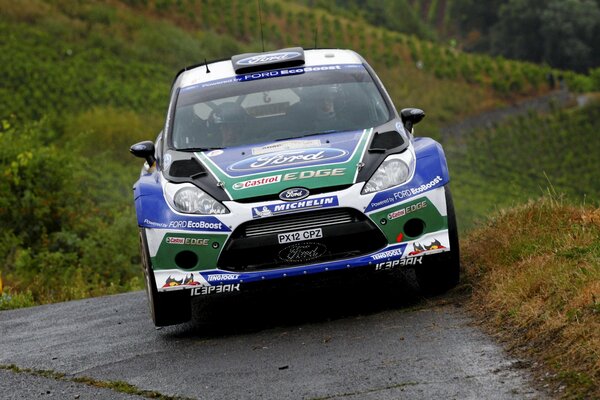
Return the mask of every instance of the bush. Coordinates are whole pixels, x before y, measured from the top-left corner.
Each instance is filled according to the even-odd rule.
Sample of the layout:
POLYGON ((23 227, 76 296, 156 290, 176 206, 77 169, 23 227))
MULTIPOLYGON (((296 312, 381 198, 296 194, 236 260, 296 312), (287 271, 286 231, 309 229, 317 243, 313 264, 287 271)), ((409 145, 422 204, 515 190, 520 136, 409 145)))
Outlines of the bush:
MULTIPOLYGON (((141 286, 135 219, 130 202, 130 186, 135 177, 134 169, 125 169, 122 165, 105 156, 83 156, 74 151, 66 152, 49 142, 51 138, 59 136, 49 130, 44 121, 25 127, 6 126, 0 134, 0 173, 3 177, 0 182, 0 224, 5 227, 0 237, 0 272, 11 294, 40 303, 75 299, 133 289, 141 286)), ((64 142, 64 148, 75 150, 72 143, 64 142)))

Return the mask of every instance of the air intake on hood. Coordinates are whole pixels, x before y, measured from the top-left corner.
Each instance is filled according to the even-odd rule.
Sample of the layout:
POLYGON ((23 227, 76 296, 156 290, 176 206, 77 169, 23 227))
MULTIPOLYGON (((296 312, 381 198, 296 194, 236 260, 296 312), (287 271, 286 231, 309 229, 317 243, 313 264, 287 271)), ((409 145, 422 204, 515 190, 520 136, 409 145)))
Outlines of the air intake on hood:
POLYGON ((194 158, 187 160, 182 160, 174 161, 171 166, 169 170, 169 174, 174 177, 186 177, 195 178, 201 175, 206 174, 204 167, 194 158))
POLYGON ((377 152, 378 151, 383 152, 386 150, 394 148, 403 145, 404 141, 401 135, 397 131, 393 130, 389 131, 380 133, 376 133, 372 141, 370 146, 369 151, 377 152))

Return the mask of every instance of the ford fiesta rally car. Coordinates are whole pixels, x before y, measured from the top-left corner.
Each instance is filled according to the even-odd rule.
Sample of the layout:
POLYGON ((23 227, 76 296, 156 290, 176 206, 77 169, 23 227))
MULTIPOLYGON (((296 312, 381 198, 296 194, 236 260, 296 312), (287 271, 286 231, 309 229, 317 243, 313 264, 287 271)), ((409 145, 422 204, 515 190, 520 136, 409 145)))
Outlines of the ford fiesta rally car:
POLYGON ((261 282, 282 280, 305 275, 320 277, 343 270, 382 272, 412 266, 423 291, 440 292, 457 284, 459 277, 458 238, 446 160, 441 145, 430 138, 413 137, 413 126, 425 116, 422 110, 407 107, 398 114, 377 75, 361 56, 350 50, 307 50, 292 48, 271 52, 237 55, 229 59, 187 68, 175 76, 165 125, 155 142, 147 141, 133 145, 130 151, 147 161, 133 189, 140 236, 142 260, 152 317, 157 327, 189 321, 192 297, 241 292, 261 282))

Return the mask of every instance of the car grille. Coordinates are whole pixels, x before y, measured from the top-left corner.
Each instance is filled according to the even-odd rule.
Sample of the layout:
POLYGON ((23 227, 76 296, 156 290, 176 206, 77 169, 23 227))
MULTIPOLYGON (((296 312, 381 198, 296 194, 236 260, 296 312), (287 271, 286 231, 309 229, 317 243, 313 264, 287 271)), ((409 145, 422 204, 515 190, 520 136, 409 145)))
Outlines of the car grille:
POLYGON ((265 270, 303 264, 311 264, 339 259, 354 257, 373 252, 384 247, 387 243, 385 236, 364 214, 354 209, 346 208, 305 212, 259 219, 240 225, 233 233, 224 248, 218 262, 218 267, 225 270, 240 271, 265 270), (318 239, 281 244, 278 243, 278 234, 315 229, 322 228, 323 237, 318 239), (288 255, 293 250, 293 256, 288 255))
POLYGON ((301 230, 311 229, 325 226, 329 226, 338 224, 351 223, 353 219, 352 215, 346 210, 335 210, 320 214, 308 213, 300 214, 296 216, 288 217, 277 220, 272 220, 258 221, 245 227, 245 236, 249 237, 301 230))

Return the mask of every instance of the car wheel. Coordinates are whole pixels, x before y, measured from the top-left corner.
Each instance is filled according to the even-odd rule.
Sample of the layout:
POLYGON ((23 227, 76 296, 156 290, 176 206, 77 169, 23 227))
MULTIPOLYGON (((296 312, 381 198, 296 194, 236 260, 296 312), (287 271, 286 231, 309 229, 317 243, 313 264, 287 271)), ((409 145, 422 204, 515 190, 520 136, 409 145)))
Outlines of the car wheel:
POLYGON ((186 322, 191 319, 191 302, 188 290, 181 290, 172 292, 162 293, 158 293, 154 274, 151 265, 146 236, 144 229, 140 229, 140 249, 145 278, 145 284, 151 316, 155 326, 165 326, 178 324, 186 322))
POLYGON ((450 248, 451 250, 440 255, 434 263, 424 265, 415 270, 416 277, 422 292, 429 295, 433 295, 442 293, 457 285, 459 281, 460 273, 459 239, 453 202, 449 187, 445 185, 445 194, 447 207, 448 229, 450 248))

